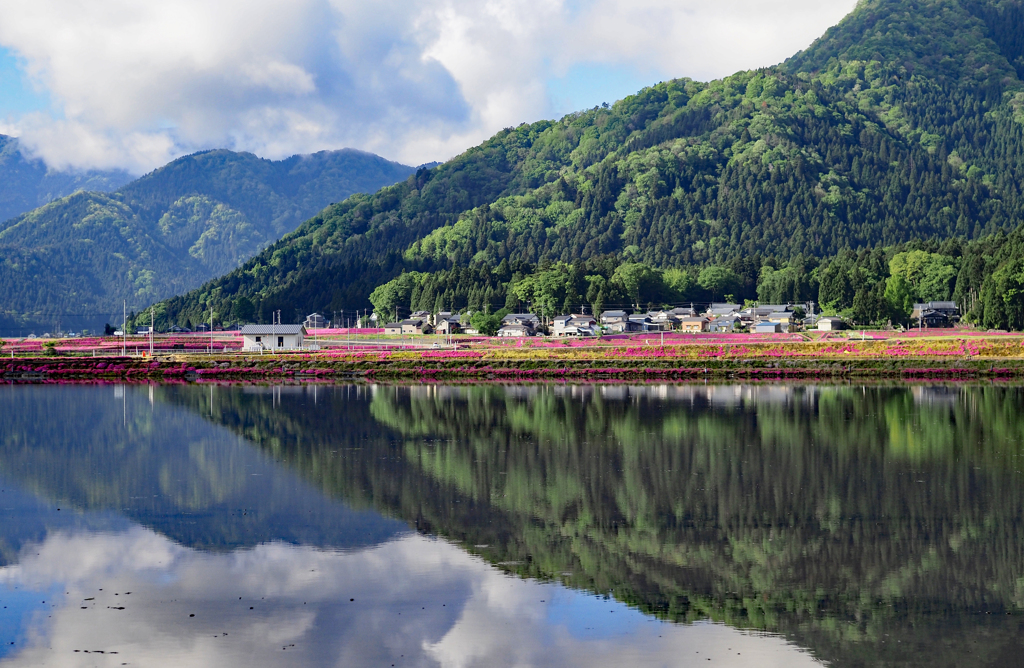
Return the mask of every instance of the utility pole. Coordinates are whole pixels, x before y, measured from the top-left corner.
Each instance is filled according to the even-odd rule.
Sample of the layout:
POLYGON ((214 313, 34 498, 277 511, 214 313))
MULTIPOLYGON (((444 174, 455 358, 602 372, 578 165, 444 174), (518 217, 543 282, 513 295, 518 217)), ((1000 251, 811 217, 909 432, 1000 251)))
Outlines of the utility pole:
POLYGON ((126 356, 126 299, 123 303, 123 314, 122 337, 122 356, 126 356))
POLYGON ((154 353, 154 337, 155 315, 155 309, 151 306, 151 325, 149 333, 150 335, 150 358, 152 358, 154 353))

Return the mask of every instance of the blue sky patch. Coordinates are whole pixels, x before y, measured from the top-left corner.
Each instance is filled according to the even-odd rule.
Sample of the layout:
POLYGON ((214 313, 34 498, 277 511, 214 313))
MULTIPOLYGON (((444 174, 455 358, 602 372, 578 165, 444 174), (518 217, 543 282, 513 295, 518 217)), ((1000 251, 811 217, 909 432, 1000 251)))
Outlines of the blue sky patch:
POLYGON ((655 84, 665 79, 656 72, 638 72, 633 67, 594 63, 575 65, 562 77, 550 78, 546 84, 554 118, 558 118, 574 111, 589 109, 606 102, 610 104, 629 95, 634 94, 644 87, 655 84))
POLYGON ((46 110, 50 108, 50 101, 47 94, 35 90, 24 71, 17 56, 10 50, 0 46, 0 119, 33 111, 46 110))

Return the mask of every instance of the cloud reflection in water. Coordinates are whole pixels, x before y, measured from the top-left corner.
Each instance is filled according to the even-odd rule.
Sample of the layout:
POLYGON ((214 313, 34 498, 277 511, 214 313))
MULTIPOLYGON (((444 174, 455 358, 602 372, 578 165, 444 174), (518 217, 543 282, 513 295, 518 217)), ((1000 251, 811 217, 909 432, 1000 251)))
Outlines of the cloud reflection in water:
POLYGON ((549 584, 514 578, 443 540, 411 534, 368 549, 336 551, 274 543, 228 553, 201 552, 177 544, 143 527, 121 532, 53 532, 40 544, 25 548, 18 563, 0 570, 0 598, 7 599, 15 592, 59 590, 63 597, 25 612, 27 629, 3 664, 11 666, 82 666, 103 665, 225 667, 320 665, 473 666, 557 666, 686 665, 771 666, 819 665, 810 655, 778 638, 747 633, 707 622, 686 626, 658 622, 619 603, 549 584))

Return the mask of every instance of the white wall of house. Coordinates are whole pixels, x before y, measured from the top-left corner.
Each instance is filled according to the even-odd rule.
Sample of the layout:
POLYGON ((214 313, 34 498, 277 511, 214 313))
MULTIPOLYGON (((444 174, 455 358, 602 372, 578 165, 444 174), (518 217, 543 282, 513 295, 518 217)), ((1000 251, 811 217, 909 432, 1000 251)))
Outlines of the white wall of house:
POLYGON ((302 334, 255 335, 249 334, 243 335, 243 348, 247 350, 292 350, 301 349, 303 345, 303 338, 302 334))

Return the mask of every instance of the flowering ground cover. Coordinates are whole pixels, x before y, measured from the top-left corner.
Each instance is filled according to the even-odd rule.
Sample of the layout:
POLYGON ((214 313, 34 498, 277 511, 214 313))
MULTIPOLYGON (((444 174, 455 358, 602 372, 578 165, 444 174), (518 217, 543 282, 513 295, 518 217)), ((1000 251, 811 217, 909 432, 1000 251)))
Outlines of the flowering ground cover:
POLYGON ((634 375, 649 377, 730 374, 761 378, 859 374, 927 378, 964 378, 982 374, 995 377, 1024 374, 1024 336, 958 330, 932 331, 931 337, 918 333, 877 333, 875 338, 820 333, 771 335, 729 334, 667 334, 639 334, 566 341, 542 338, 522 339, 455 338, 456 345, 446 346, 444 337, 408 337, 384 341, 378 334, 351 336, 343 343, 327 342, 324 349, 261 355, 241 351, 241 340, 236 333, 215 333, 213 355, 208 351, 209 335, 176 335, 159 338, 154 359, 147 358, 148 338, 131 336, 126 344, 129 355, 121 358, 122 340, 112 337, 77 338, 51 342, 38 339, 7 341, 2 354, 15 353, 12 359, 0 359, 0 375, 16 378, 152 377, 185 379, 243 377, 247 378, 356 376, 475 377, 531 378, 536 377, 592 378, 634 375))

